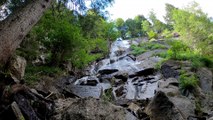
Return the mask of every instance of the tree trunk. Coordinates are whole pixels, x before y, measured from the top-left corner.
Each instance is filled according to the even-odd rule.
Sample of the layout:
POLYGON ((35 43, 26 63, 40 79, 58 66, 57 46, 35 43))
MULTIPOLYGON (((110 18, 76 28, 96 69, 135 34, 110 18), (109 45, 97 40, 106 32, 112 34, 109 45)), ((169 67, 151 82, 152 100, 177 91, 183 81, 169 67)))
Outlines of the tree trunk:
POLYGON ((19 46, 23 39, 28 33, 32 28, 39 20, 43 14, 44 12, 50 5, 53 0, 33 0, 32 2, 27 5, 23 8, 13 13, 7 18, 3 21, 0 22, 0 67, 1 67, 6 64, 7 61, 16 49, 19 46))

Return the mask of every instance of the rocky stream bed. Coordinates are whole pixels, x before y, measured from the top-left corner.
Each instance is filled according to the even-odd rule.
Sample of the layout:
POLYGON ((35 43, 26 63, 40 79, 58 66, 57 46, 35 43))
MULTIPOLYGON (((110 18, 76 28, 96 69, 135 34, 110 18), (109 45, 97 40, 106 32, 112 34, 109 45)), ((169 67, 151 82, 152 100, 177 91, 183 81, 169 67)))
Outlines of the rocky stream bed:
MULTIPOLYGON (((159 70, 155 68, 156 64, 163 59, 154 55, 166 50, 164 49, 158 49, 146 52, 136 57, 131 54, 130 44, 138 45, 141 42, 145 42, 147 41, 135 40, 123 40, 121 41, 115 41, 112 45, 109 57, 95 62, 85 70, 85 76, 79 79, 74 76, 67 76, 57 80, 51 81, 42 81, 32 89, 20 83, 13 83, 9 89, 2 88, 0 108, 0 119, 5 120, 13 119, 44 120, 48 119, 55 120, 139 120, 137 119, 146 120, 213 120, 213 89, 212 71, 207 68, 202 68, 196 71, 192 71, 190 67, 190 63, 186 61, 177 61, 169 60, 164 63, 159 70), (188 91, 184 94, 180 92, 178 79, 181 70, 185 70, 190 74, 196 74, 199 78, 199 87, 192 91, 188 91)), ((159 42, 160 44, 164 44, 163 42, 159 42)), ((10 81, 14 81, 12 77, 10 81)))

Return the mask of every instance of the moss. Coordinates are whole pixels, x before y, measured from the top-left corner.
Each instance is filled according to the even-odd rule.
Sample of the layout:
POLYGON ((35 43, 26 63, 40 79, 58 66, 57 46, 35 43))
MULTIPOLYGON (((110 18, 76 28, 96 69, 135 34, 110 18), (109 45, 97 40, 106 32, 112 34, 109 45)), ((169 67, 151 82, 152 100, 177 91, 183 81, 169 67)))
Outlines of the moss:
POLYGON ((188 91, 186 90, 190 91, 194 90, 196 86, 197 88, 198 84, 198 79, 195 75, 181 74, 180 77, 179 81, 180 85, 181 92, 182 91, 188 91))
POLYGON ((112 88, 109 89, 104 91, 106 92, 104 92, 102 98, 105 102, 106 101, 112 102, 113 101, 112 88))

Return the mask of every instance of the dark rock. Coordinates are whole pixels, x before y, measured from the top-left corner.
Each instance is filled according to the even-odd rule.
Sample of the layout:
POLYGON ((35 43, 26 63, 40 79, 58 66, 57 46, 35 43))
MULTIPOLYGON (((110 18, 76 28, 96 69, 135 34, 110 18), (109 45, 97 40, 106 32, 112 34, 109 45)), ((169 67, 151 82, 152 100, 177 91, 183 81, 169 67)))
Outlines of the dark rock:
POLYGON ((179 75, 178 71, 177 71, 171 68, 174 67, 166 63, 164 63, 161 67, 161 72, 165 78, 170 78, 170 77, 174 78, 178 78, 179 76, 179 75))
POLYGON ((174 109, 175 107, 174 105, 165 94, 166 93, 164 93, 160 91, 158 91, 152 100, 149 104, 146 109, 146 113, 149 115, 151 119, 158 120, 184 120, 180 114, 178 114, 178 112, 174 109))
POLYGON ((123 86, 119 87, 119 88, 115 90, 116 97, 119 97, 123 95, 124 93, 124 87, 123 86))
POLYGON ((113 76, 117 79, 120 79, 124 82, 126 82, 128 78, 128 74, 117 74, 113 76))
POLYGON ((98 84, 97 80, 87 80, 85 84, 83 81, 80 85, 85 85, 92 86, 96 86, 98 84))
POLYGON ((97 71, 102 75, 105 74, 111 74, 118 71, 118 69, 105 69, 97 71))
POLYGON ((123 80, 119 79, 115 79, 115 83, 114 81, 115 87, 116 87, 120 85, 124 84, 123 80))
POLYGON ((136 57, 134 55, 130 54, 126 55, 129 57, 134 61, 136 60, 136 57))
POLYGON ((155 72, 154 68, 146 68, 148 69, 141 70, 133 74, 129 75, 129 78, 132 78, 138 76, 146 76, 154 74, 154 70, 155 72))
POLYGON ((115 62, 115 60, 114 59, 110 59, 110 62, 111 64, 115 62))

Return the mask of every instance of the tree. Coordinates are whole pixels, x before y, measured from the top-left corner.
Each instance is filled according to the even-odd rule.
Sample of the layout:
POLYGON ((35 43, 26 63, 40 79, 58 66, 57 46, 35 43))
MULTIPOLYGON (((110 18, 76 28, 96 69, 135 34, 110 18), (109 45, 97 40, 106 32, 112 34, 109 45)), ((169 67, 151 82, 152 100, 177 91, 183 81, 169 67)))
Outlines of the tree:
POLYGON ((159 33, 161 33, 166 27, 166 25, 164 23, 157 19, 156 15, 155 15, 154 11, 150 11, 149 16, 149 18, 152 24, 152 28, 154 32, 159 33))
POLYGON ((185 43, 189 46, 195 51, 202 54, 207 54, 211 55, 213 52, 213 46, 212 48, 213 42, 212 36, 213 30, 213 22, 208 18, 206 14, 202 12, 197 3, 192 3, 190 6, 184 9, 177 9, 173 10, 172 19, 173 17, 175 31, 179 32, 183 41, 185 43))
POLYGON ((27 34, 40 18, 43 14, 43 13, 50 5, 52 1, 53 0, 36 0, 36 1, 28 3, 24 8, 19 10, 15 13, 8 17, 3 21, 0 22, 0 65, 3 66, 19 45, 27 34))
POLYGON ((172 25, 173 23, 172 17, 173 11, 173 10, 178 9, 176 7, 170 4, 167 3, 165 4, 166 8, 165 6, 166 14, 164 17, 165 22, 169 25, 172 25))
POLYGON ((124 20, 122 18, 118 18, 118 20, 117 18, 115 23, 117 28, 120 32, 122 38, 125 38, 125 36, 127 29, 125 25, 124 24, 124 20))
POLYGON ((142 27, 142 24, 141 23, 146 20, 148 20, 142 15, 137 15, 134 19, 134 20, 136 24, 136 31, 138 34, 138 36, 145 36, 145 32, 142 28, 141 30, 142 27))
MULTIPOLYGON (((8 17, 3 13, 0 14, 1 15, 5 16, 4 20, 0 22, 0 66, 3 66, 16 49, 19 46, 23 39, 31 29, 39 20, 43 14, 50 6, 54 1, 55 0, 35 0, 37 1, 28 0, 22 1, 24 0, 5 0, 0 2, 1 8, 7 4, 12 5, 16 5, 12 8, 17 8, 8 15, 8 17), (22 3, 20 4, 13 4, 15 3, 22 3)), ((91 5, 93 9, 99 10, 103 10, 108 4, 113 2, 113 0, 94 0, 91 5)), ((57 1, 64 4, 64 5, 68 2, 73 2, 73 6, 76 6, 76 11, 84 11, 87 9, 86 4, 84 1, 76 1, 62 0, 57 1)))

